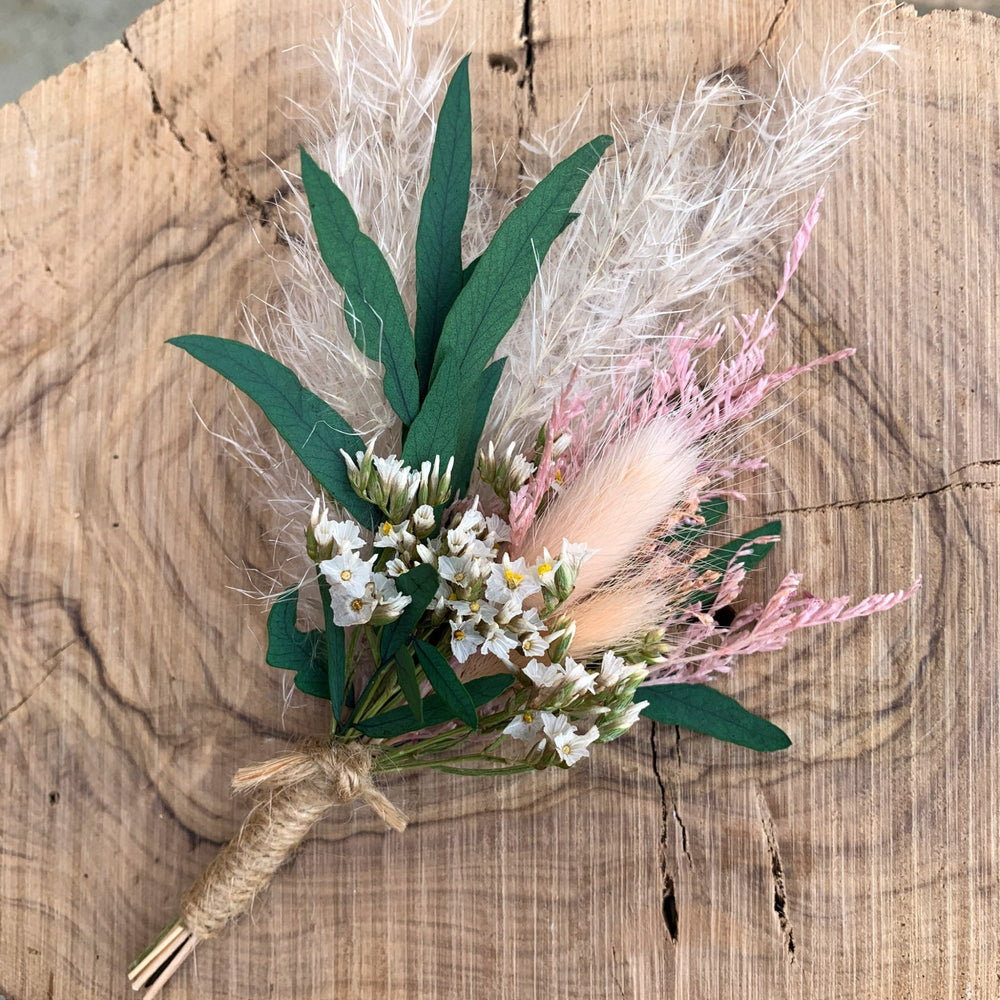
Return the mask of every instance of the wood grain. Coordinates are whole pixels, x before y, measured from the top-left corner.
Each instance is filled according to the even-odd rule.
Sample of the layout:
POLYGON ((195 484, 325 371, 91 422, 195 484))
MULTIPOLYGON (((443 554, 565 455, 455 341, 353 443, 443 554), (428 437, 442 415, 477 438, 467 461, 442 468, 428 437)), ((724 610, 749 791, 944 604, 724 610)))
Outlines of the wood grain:
MULTIPOLYGON (((793 749, 768 758, 645 724, 574 772, 477 783, 432 774, 387 780, 387 791, 415 820, 404 836, 388 834, 361 808, 330 819, 252 914, 178 975, 171 997, 391 997, 984 998, 999 995, 1000 673, 997 669, 1000 446, 998 403, 997 157, 1000 146, 1000 26, 985 14, 939 13, 919 19, 905 6, 893 16, 901 53, 876 71, 873 118, 829 184, 823 222, 781 318, 794 359, 856 344, 857 359, 798 384, 754 512, 781 511, 789 530, 764 586, 795 565, 817 594, 894 588, 923 573, 922 595, 892 615, 805 637, 786 653, 745 663, 731 687, 790 731, 793 749)), ((226 405, 219 380, 163 348, 165 338, 192 331, 235 334, 241 301, 271 282, 272 207, 299 137, 285 99, 314 103, 323 91, 303 46, 317 38, 337 7, 312 0, 165 0, 112 45, 0 110, 0 454, 0 769, 0 992, 8 999, 126 997, 125 966, 173 911, 177 896, 239 822, 243 808, 226 791, 231 772, 321 724, 322 709, 297 698, 284 708, 279 678, 263 666, 261 613, 236 591, 270 556, 241 501, 246 481, 207 433, 226 405)), ((647 0, 622 5, 535 0, 524 6, 473 2, 458 9, 460 41, 472 50, 480 161, 525 130, 562 119, 591 85, 590 124, 604 126, 607 106, 672 99, 689 77, 736 65, 762 80, 778 47, 801 45, 803 74, 848 27, 860 4, 647 0)), ((748 298, 773 294, 777 271, 746 286, 748 298)), ((498 182, 516 184, 516 161, 507 159, 498 182)))

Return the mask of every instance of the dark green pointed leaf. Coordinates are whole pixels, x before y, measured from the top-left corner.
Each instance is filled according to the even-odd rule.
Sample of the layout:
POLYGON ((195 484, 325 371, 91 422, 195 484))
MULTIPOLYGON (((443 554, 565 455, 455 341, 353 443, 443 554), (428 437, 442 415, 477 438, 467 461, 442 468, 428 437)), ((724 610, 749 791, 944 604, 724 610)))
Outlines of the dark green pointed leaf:
POLYGON ((397 578, 395 582, 399 592, 410 597, 411 601, 403 611, 399 618, 383 627, 380 642, 380 659, 386 663, 409 639, 415 626, 434 597, 438 586, 438 575, 434 567, 428 564, 419 564, 397 578))
POLYGON ((315 629, 303 632, 296 628, 298 588, 292 588, 279 597, 270 610, 267 623, 268 635, 267 663, 276 668, 296 671, 295 686, 307 693, 328 700, 330 699, 328 675, 326 664, 326 642, 322 632, 315 629))
POLYGON ((717 739, 764 752, 781 750, 791 745, 791 741, 783 731, 765 719, 749 712, 733 699, 705 685, 681 684, 642 685, 636 692, 635 700, 650 702, 641 714, 663 724, 675 725, 711 736, 717 739))
MULTIPOLYGON (((389 738, 416 731, 421 728, 447 723, 455 718, 455 712, 435 693, 423 700, 424 721, 422 726, 416 722, 413 714, 407 705, 390 710, 363 722, 354 723, 356 728, 371 738, 389 738)), ((497 697, 513 684, 514 678, 509 674, 498 674, 469 681, 465 688, 476 707, 482 706, 497 697)))
POLYGON ((340 626, 336 625, 333 618, 329 583, 321 572, 317 573, 321 596, 325 623, 327 653, 326 662, 329 689, 335 729, 339 727, 341 713, 343 706, 346 683, 346 658, 344 629, 340 626))
POLYGON ((463 420, 459 430, 452 481, 453 487, 458 495, 465 495, 476 462, 480 440, 507 358, 501 358, 491 364, 480 376, 475 397, 466 399, 465 404, 471 411, 467 420, 463 420))
POLYGON ((363 526, 373 528, 379 518, 379 510, 357 496, 350 485, 340 449, 352 453, 365 447, 364 442, 341 416, 320 398, 302 386, 292 371, 265 353, 238 341, 199 335, 187 335, 168 340, 223 376, 252 399, 322 487, 363 526))
POLYGON ((307 694, 327 700, 331 700, 328 673, 325 667, 316 662, 297 672, 294 681, 295 686, 307 694))
POLYGON ((420 639, 414 639, 414 650, 427 678, 434 690, 450 708, 454 716, 472 729, 477 728, 478 722, 475 705, 470 694, 460 680, 449 662, 435 647, 420 639))
POLYGON ((357 218, 347 198, 327 173, 302 148, 301 153, 301 173, 321 254, 331 274, 344 291, 344 313, 350 333, 358 347, 370 358, 386 366, 383 385, 386 398, 405 426, 410 425, 419 410, 419 387, 416 370, 413 339, 405 309, 389 265, 376 244, 360 230, 357 218))
MULTIPOLYGON (((723 574, 730 565, 742 566, 748 570, 754 567, 770 552, 781 533, 781 522, 773 521, 750 531, 713 551, 692 566, 698 572, 712 571, 723 574)), ((691 604, 700 603, 704 605, 714 599, 715 594, 706 590, 690 595, 686 603, 691 604)))
POLYGON ((462 408, 455 406, 455 401, 476 390, 479 376, 519 314, 544 258, 554 240, 563 229, 571 206, 612 139, 608 136, 597 137, 557 165, 504 220, 449 312, 436 351, 431 385, 419 414, 409 431, 402 456, 411 468, 438 455, 443 457, 455 454, 460 435, 462 408))
POLYGON ((428 181, 422 200, 415 247, 415 259, 417 302, 414 336, 421 400, 425 395, 429 386, 436 347, 446 316, 462 288, 462 232, 467 214, 472 162, 472 135, 467 55, 458 66, 449 84, 436 127, 428 181))
MULTIPOLYGON (((482 254, 472 260, 462 271, 462 285, 467 284, 480 260, 482 259, 482 254)), ((580 217, 580 213, 574 212, 569 212, 560 230, 560 234, 568 228, 574 221, 580 217)))
POLYGON ((279 596, 270 609, 267 621, 268 641, 266 663, 273 667, 289 670, 301 670, 312 664, 324 634, 316 629, 304 632, 296 628, 298 591, 297 587, 288 590, 279 596))
POLYGON ((399 686, 418 725, 422 726, 424 722, 423 700, 420 693, 420 686, 413 657, 408 647, 404 645, 395 652, 396 674, 399 686))

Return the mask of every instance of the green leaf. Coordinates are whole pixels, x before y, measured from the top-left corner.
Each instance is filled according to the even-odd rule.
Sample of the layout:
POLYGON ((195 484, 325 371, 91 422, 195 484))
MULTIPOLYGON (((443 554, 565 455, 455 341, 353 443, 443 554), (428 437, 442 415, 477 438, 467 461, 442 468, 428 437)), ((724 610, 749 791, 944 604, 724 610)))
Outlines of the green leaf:
POLYGON ((238 341, 199 335, 185 335, 168 341, 219 373, 251 398, 321 486, 363 526, 372 529, 381 516, 378 509, 357 496, 350 484, 340 449, 352 453, 365 447, 363 440, 335 410, 317 396, 302 386, 292 371, 265 353, 238 341))
MULTIPOLYGON (((482 254, 474 259, 462 270, 462 285, 467 284, 479 262, 482 258, 482 254)), ((581 213, 573 212, 569 212, 560 230, 560 235, 574 222, 579 218, 581 213)))
MULTIPOLYGON (((741 566, 748 570, 754 567, 770 552, 781 533, 781 521, 773 521, 750 531, 713 551, 693 565, 693 569, 699 573, 711 571, 723 574, 730 565, 741 566), (765 541, 756 539, 770 539, 765 541)), ((685 603, 692 604, 699 603, 706 604, 714 598, 714 592, 702 591, 691 594, 685 603)))
POLYGON ((445 319, 463 285, 462 254, 462 232, 467 214, 472 162, 472 134, 467 55, 458 66, 449 84, 436 127, 428 181, 422 200, 415 247, 415 259, 417 302, 414 336, 421 400, 429 387, 436 348, 445 319))
POLYGON ((298 588, 292 588, 279 596, 270 610, 267 621, 268 643, 266 662, 272 667, 296 671, 294 683, 301 691, 330 701, 329 681, 326 665, 326 641, 322 631, 314 629, 304 633, 296 628, 298 588))
MULTIPOLYGON (((356 722, 353 726, 371 738, 389 738, 416 731, 421 728, 447 723, 455 718, 455 712, 437 695, 431 695, 423 700, 423 726, 417 723, 409 707, 405 706, 390 710, 363 722, 356 722)), ((469 681, 465 688, 476 707, 482 706, 497 697, 513 684, 514 678, 509 674, 498 674, 469 681)))
POLYGON ((339 728, 346 684, 346 657, 344 628, 335 624, 333 618, 329 584, 324 575, 318 571, 317 575, 320 589, 325 623, 327 655, 326 662, 330 696, 333 713, 334 729, 339 728))
POLYGON ((383 627, 380 642, 380 657, 382 662, 386 662, 408 641, 415 626, 434 597, 438 586, 438 575, 434 567, 428 564, 419 564, 397 578, 395 582, 399 592, 410 597, 411 601, 403 611, 399 618, 383 627))
POLYGON ((472 729, 476 729, 478 725, 475 703, 450 664, 437 648, 420 639, 414 639, 414 646, 417 657, 431 686, 458 719, 472 729))
POLYGON ((420 411, 409 432, 403 450, 403 460, 413 468, 439 454, 442 458, 455 454, 459 440, 463 409, 454 402, 477 389, 479 376, 516 319, 538 273, 538 268, 555 239, 565 226, 569 210, 612 138, 601 135, 569 156, 552 170, 505 219, 447 315, 435 355, 431 385, 420 411))
POLYGON ((306 668, 313 662, 320 644, 323 640, 323 633, 315 629, 305 632, 296 628, 297 615, 298 587, 293 587, 283 593, 276 599, 269 612, 267 621, 268 641, 266 664, 279 669, 298 670, 306 668))
POLYGON ((301 172, 319 248, 327 267, 344 292, 344 313, 350 333, 358 347, 371 359, 385 365, 383 386, 386 398, 405 426, 413 422, 419 408, 419 385, 416 371, 413 338, 403 303, 390 268, 377 245, 360 230, 357 218, 347 198, 327 173, 302 148, 301 153, 301 172))
POLYGON ((675 725, 758 751, 770 752, 784 749, 791 745, 791 740, 782 730, 765 719, 749 712, 732 698, 704 685, 683 684, 642 685, 636 692, 635 701, 649 701, 649 705, 641 711, 642 715, 664 724, 675 725))
POLYGON ((397 682, 418 725, 422 726, 424 721, 424 710, 413 656, 408 647, 404 645, 396 651, 395 658, 397 682))
POLYGON ((480 375, 476 393, 473 398, 466 398, 465 405, 472 411, 460 426, 453 471, 452 484, 457 494, 463 495, 467 492, 472 472, 475 466, 480 440, 507 358, 501 358, 494 362, 480 375))

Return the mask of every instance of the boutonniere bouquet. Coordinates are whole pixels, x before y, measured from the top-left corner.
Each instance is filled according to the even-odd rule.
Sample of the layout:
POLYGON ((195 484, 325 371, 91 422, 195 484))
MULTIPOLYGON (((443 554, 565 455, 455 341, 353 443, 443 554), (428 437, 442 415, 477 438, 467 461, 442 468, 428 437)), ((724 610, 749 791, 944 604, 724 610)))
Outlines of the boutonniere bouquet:
POLYGON ((738 704, 716 683, 740 655, 782 648, 797 628, 838 622, 892 607, 914 591, 825 601, 803 592, 792 572, 764 604, 740 602, 747 575, 781 536, 775 521, 735 536, 727 528, 739 473, 762 467, 762 457, 742 453, 740 431, 772 391, 793 377, 849 355, 850 349, 781 371, 768 370, 766 348, 778 330, 776 312, 818 219, 818 196, 790 243, 775 299, 761 311, 724 319, 726 283, 756 263, 753 247, 788 221, 784 200, 828 169, 863 110, 858 67, 885 48, 874 31, 843 59, 818 97, 789 106, 779 129, 780 102, 755 100, 731 78, 704 82, 670 114, 649 113, 562 156, 563 130, 529 150, 552 165, 517 202, 474 182, 468 56, 446 77, 445 55, 421 76, 411 30, 427 18, 425 4, 410 2, 394 12, 373 8, 374 24, 342 27, 327 53, 337 84, 330 126, 300 158, 304 199, 288 207, 292 278, 259 346, 194 333, 171 341, 249 396, 285 444, 279 447, 247 418, 241 452, 260 470, 270 498, 290 511, 304 572, 274 599, 267 618, 267 664, 290 673, 298 689, 330 703, 329 731, 275 759, 238 772, 234 785, 262 792, 242 828, 182 900, 181 914, 131 970, 132 985, 156 993, 196 945, 242 913, 331 805, 361 799, 398 831, 407 821, 373 779, 396 771, 427 768, 470 777, 572 767, 645 717, 767 752, 790 745, 781 729, 738 704), (740 104, 745 117, 728 127, 731 150, 720 155, 717 110, 740 104), (443 89, 435 126, 426 112, 443 89))

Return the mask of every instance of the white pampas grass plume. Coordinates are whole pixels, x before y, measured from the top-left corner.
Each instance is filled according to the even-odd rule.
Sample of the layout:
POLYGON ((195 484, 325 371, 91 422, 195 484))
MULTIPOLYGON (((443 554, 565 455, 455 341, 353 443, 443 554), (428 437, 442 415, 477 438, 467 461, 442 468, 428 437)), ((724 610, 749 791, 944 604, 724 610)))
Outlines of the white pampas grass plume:
POLYGON ((568 606, 575 606, 597 587, 621 573, 646 546, 658 525, 662 524, 689 493, 698 473, 699 454, 680 422, 662 417, 616 442, 595 458, 560 492, 531 527, 520 550, 536 563, 544 551, 560 552, 564 540, 584 544, 597 552, 583 563, 568 606))
MULTIPOLYGON (((779 67, 779 84, 765 94, 728 75, 697 82, 675 106, 661 104, 636 111, 612 110, 617 148, 601 162, 575 207, 583 214, 552 247, 525 308, 498 351, 510 358, 482 437, 528 451, 575 366, 580 390, 596 402, 609 394, 627 359, 643 351, 653 365, 668 366, 677 317, 708 324, 727 310, 726 287, 761 263, 776 235, 800 212, 800 199, 817 188, 867 113, 866 75, 886 51, 883 28, 889 4, 867 15, 855 37, 830 51, 818 76, 807 86, 779 67)), ((328 100, 318 109, 302 109, 305 145, 348 196, 362 228, 383 250, 412 317, 414 306, 414 242, 437 116, 448 78, 468 45, 425 47, 420 29, 443 13, 432 0, 369 0, 349 5, 316 59, 329 84, 328 100)), ((288 257, 278 264, 280 289, 249 321, 249 340, 290 367, 310 389, 334 406, 366 441, 377 440, 380 454, 399 450, 399 427, 381 392, 381 367, 355 348, 341 313, 342 294, 321 260, 297 176, 284 178, 292 193, 281 206, 280 223, 288 257)), ((234 396, 234 424, 227 438, 256 475, 283 553, 300 551, 301 518, 313 498, 313 484, 301 465, 242 399, 234 396)), ((479 254, 516 201, 512 197, 474 181, 465 233, 465 261, 479 254)), ((523 180, 529 188, 580 134, 574 121, 530 142, 534 171, 523 180)))

